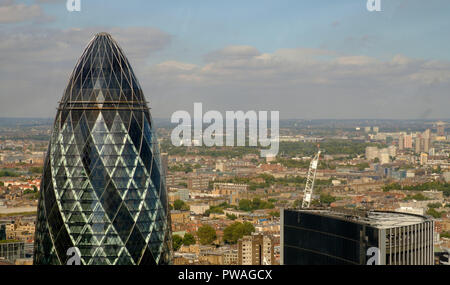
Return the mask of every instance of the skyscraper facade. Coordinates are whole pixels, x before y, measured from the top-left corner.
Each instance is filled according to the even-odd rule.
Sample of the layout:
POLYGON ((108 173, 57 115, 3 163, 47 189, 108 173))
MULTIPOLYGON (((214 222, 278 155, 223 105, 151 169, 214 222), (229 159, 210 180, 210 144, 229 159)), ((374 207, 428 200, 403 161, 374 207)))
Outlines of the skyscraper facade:
POLYGON ((429 217, 405 213, 374 211, 365 211, 341 209, 307 209, 303 210, 285 209, 281 213, 281 260, 283 265, 371 265, 375 264, 382 265, 434 265, 434 221, 429 217))
POLYGON ((129 63, 122 50, 109 34, 99 33, 91 40, 75 67, 58 108, 45 161, 39 201, 35 241, 34 264, 66 264, 69 258, 67 250, 76 248, 79 252, 81 264, 87 265, 102 264, 110 265, 171 264, 171 231, 164 171, 161 164, 159 147, 151 116, 141 88, 129 63))
POLYGON ((412 149, 412 135, 405 135, 404 138, 404 148, 408 149, 412 149))
POLYGON ((399 136, 398 143, 399 150, 404 150, 405 148, 405 135, 403 134, 399 136))
POLYGON ((422 133, 418 134, 415 141, 415 152, 418 153, 424 152, 425 153, 429 153, 429 151, 431 147, 431 133, 430 129, 428 129, 422 133))

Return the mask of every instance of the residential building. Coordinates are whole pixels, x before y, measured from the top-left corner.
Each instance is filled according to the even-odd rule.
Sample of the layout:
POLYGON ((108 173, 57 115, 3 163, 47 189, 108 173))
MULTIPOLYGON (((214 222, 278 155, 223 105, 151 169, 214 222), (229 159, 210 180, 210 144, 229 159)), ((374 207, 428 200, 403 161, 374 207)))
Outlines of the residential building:
POLYGON ((261 234, 254 234, 249 236, 245 236, 238 241, 238 265, 272 265, 274 262, 274 244, 272 238, 268 236, 261 234))

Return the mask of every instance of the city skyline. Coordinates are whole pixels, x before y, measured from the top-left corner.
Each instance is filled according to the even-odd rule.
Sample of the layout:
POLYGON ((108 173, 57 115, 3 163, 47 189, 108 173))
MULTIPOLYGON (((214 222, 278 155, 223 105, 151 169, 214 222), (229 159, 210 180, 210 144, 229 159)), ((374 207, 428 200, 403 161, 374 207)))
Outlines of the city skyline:
POLYGON ((67 12, 64 1, 34 1, 4 0, 0 3, 0 35, 5 39, 0 47, 0 96, 2 117, 51 117, 57 107, 56 102, 64 88, 64 80, 71 72, 71 64, 85 44, 84 39, 102 31, 111 33, 125 49, 146 94, 146 98, 154 107, 154 117, 167 118, 176 110, 191 110, 194 102, 202 102, 208 110, 278 110, 282 119, 361 119, 365 118, 414 119, 448 118, 450 71, 449 41, 441 32, 450 28, 446 16, 450 3, 443 1, 429 1, 425 6, 419 1, 382 1, 382 12, 367 12, 366 1, 322 1, 318 3, 299 1, 234 3, 230 2, 166 3, 147 1, 130 1, 126 4, 114 1, 82 1, 82 12, 67 12), (119 10, 123 17, 118 17, 119 10))
POLYGON ((225 0, 0 0, 0 270, 3 265, 35 265, 33 271, 41 271, 38 265, 107 265, 109 276, 128 264, 147 275, 165 278, 166 282, 193 281, 198 282, 274 280, 298 275, 297 265, 387 265, 395 270, 398 265, 430 265, 432 272, 444 271, 450 263, 450 51, 450 1, 446 0, 225 0))

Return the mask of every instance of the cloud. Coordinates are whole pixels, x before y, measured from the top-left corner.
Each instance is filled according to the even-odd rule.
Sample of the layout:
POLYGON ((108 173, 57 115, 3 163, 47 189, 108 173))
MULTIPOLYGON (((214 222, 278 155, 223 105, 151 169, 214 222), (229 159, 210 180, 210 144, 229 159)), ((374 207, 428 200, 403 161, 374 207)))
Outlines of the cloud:
POLYGON ((247 59, 256 56, 257 56, 261 53, 254 47, 250 46, 227 46, 222 49, 209 53, 204 57, 207 62, 211 61, 224 60, 236 60, 247 59))
POLYGON ((403 55, 397 55, 386 60, 360 55, 342 55, 332 51, 316 49, 279 49, 272 53, 262 53, 253 47, 231 46, 207 54, 208 59, 204 65, 195 65, 187 63, 171 61, 138 69, 138 77, 148 79, 143 83, 144 91, 151 90, 151 102, 159 108, 153 110, 156 116, 169 117, 172 112, 180 109, 189 110, 194 102, 203 102, 205 108, 220 110, 279 110, 282 118, 413 118, 422 117, 426 114, 432 117, 448 117, 447 107, 450 103, 450 96, 446 95, 450 86, 450 63, 442 61, 429 61, 409 58, 403 55), (172 102, 169 107, 163 102, 172 102))
POLYGON ((36 0, 37 3, 65 3, 68 1, 66 0, 36 0))
POLYGON ((0 116, 36 116, 51 117, 66 85, 70 74, 82 52, 89 41, 96 33, 103 31, 111 33, 124 50, 133 66, 144 64, 149 55, 167 47, 171 41, 171 35, 155 28, 143 27, 113 28, 100 28, 72 29, 64 30, 23 27, 0 32, 0 92, 0 116))
POLYGON ((203 63, 192 63, 181 60, 165 59, 158 62, 158 54, 171 44, 172 36, 158 29, 145 27, 69 29, 65 30, 34 28, 27 27, 0 32, 0 116, 52 117, 76 62, 90 38, 100 31, 110 32, 125 51, 149 101, 153 116, 169 118, 175 110, 191 110, 194 102, 204 102, 204 110, 279 110, 281 118, 393 118, 448 117, 450 78, 450 62, 409 58, 401 54, 384 59, 361 55, 342 54, 332 50, 304 48, 282 48, 269 53, 260 51, 256 47, 242 45, 225 47, 205 54, 203 63), (149 64, 148 57, 153 57, 154 64, 149 64))
POLYGON ((30 21, 37 19, 44 16, 43 12, 39 5, 35 4, 31 5, 21 4, 17 4, 13 1, 4 0, 0 2, 0 24, 4 24, 15 23, 30 21))

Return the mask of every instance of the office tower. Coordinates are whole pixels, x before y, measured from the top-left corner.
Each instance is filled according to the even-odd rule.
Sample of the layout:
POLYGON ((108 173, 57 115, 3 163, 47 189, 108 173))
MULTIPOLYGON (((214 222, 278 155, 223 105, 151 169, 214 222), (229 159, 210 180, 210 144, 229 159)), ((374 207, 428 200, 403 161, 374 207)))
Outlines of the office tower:
POLYGON ((415 152, 419 154, 419 153, 423 152, 428 153, 431 146, 431 133, 430 129, 428 129, 422 133, 418 134, 415 140, 415 152))
POLYGON ((437 131, 437 135, 440 136, 445 136, 445 127, 446 123, 444 122, 437 122, 436 125, 437 131))
POLYGON ((426 153, 428 153, 431 146, 431 133, 430 129, 427 129, 422 135, 422 151, 426 153))
POLYGON ((45 161, 38 208, 35 242, 34 264, 67 264, 69 248, 78 248, 82 265, 171 264, 171 230, 165 181, 162 170, 156 133, 143 92, 129 63, 122 50, 109 34, 99 33, 89 43, 75 67, 58 108, 45 161))
POLYGON ((373 132, 376 133, 380 132, 379 131, 379 127, 378 126, 374 126, 373 128, 373 132))
POLYGON ((405 147, 405 134, 404 136, 403 134, 399 136, 398 143, 399 150, 403 150, 405 147))
POLYGON ((274 244, 272 240, 269 236, 265 236, 261 234, 254 234, 249 236, 245 236, 238 241, 238 265, 273 265, 274 261, 274 244))
POLYGON ((407 149, 412 149, 412 135, 404 135, 404 148, 407 149))
POLYGON ((420 153, 422 149, 422 139, 420 133, 415 139, 415 153, 420 153))
POLYGON ((301 210, 285 209, 281 214, 281 256, 282 264, 289 265, 360 265, 371 264, 375 261, 374 254, 378 253, 379 258, 376 262, 381 265, 432 265, 434 257, 433 239, 434 223, 432 219, 428 217, 404 213, 348 210, 344 209, 326 210, 313 209, 309 210, 301 210))

